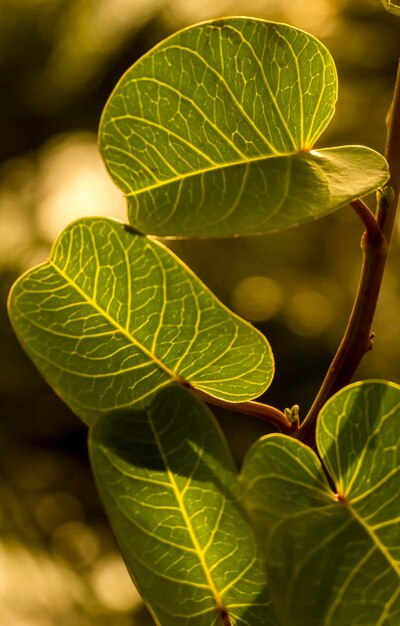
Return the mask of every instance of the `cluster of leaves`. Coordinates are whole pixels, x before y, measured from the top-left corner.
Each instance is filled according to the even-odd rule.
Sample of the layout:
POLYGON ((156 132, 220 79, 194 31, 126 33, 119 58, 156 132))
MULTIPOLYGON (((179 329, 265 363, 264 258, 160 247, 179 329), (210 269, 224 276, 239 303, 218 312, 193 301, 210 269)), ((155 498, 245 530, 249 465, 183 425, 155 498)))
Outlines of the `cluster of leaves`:
POLYGON ((100 217, 80 220, 67 227, 54 246, 49 260, 18 279, 10 295, 10 315, 19 340, 50 385, 89 426, 90 455, 98 487, 131 575, 157 622, 163 626, 263 626, 396 625, 400 620, 398 494, 400 386, 376 381, 352 385, 339 392, 321 411, 317 432, 317 454, 301 442, 278 433, 263 438, 248 452, 240 480, 214 416, 194 392, 230 403, 248 402, 263 393, 272 381, 274 365, 271 347, 259 332, 225 308, 177 257, 152 236, 219 237, 273 232, 319 218, 380 187, 389 177, 384 157, 364 146, 346 146, 317 150, 313 146, 333 115, 337 91, 336 69, 328 51, 313 37, 290 26, 246 18, 232 18, 204 23, 179 32, 150 51, 123 76, 106 105, 100 128, 100 148, 111 176, 127 197, 130 226, 100 217))

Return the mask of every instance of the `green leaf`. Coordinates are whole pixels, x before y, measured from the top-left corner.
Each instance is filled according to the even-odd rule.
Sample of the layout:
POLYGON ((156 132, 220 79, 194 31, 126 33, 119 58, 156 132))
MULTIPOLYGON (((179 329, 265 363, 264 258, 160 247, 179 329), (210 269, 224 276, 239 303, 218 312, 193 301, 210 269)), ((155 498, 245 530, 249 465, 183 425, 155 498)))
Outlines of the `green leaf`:
POLYGON ((311 149, 333 115, 337 92, 336 70, 330 54, 318 40, 297 28, 250 18, 228 18, 200 24, 179 32, 155 47, 126 72, 116 87, 105 108, 100 128, 100 144, 104 160, 112 178, 127 196, 130 222, 142 231, 162 236, 193 236, 202 237, 252 234, 280 230, 323 216, 382 186, 388 177, 387 164, 382 156, 365 147, 351 146, 315 151, 311 149))
POLYGON ((258 442, 250 452, 244 467, 245 501, 263 545, 272 595, 283 624, 288 626, 397 626, 400 622, 400 450, 400 386, 376 380, 353 384, 336 394, 322 409, 317 428, 317 445, 324 467, 311 449, 299 442, 281 435, 271 435, 258 442), (335 490, 330 489, 325 472, 329 475, 335 490))
POLYGON ((264 565, 259 555, 252 529, 243 510, 240 488, 234 465, 223 438, 210 411, 186 389, 173 385, 162 390, 142 410, 133 410, 102 416, 91 429, 90 451, 93 468, 100 493, 131 575, 158 624, 166 626, 276 626, 266 587, 264 565))
POLYGON ((116 221, 98 218, 91 218, 76 222, 67 228, 55 244, 49 262, 35 268, 17 280, 10 297, 10 316, 19 340, 46 380, 80 417, 89 422, 100 413, 141 402, 150 394, 174 380, 185 381, 208 394, 233 402, 251 399, 261 394, 270 383, 273 376, 273 357, 268 343, 258 331, 229 311, 211 293, 170 251, 156 241, 135 233, 128 227, 116 221))

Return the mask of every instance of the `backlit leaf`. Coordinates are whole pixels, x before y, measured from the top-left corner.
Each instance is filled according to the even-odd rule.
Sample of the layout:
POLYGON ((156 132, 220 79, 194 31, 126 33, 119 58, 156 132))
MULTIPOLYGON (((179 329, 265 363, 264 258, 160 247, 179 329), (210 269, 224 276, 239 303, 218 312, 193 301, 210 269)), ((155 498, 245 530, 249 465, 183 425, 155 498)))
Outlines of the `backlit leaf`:
POLYGON ((250 234, 280 230, 321 216, 336 210, 355 198, 378 188, 388 179, 386 162, 382 156, 365 147, 352 146, 310 151, 332 116, 337 94, 337 80, 334 62, 325 47, 311 35, 290 26, 248 18, 228 18, 200 24, 179 32, 158 45, 141 59, 122 77, 105 108, 100 129, 100 144, 103 156, 112 178, 127 196, 130 222, 141 231, 162 236, 228 236, 234 234, 250 234))
POLYGON ((101 416, 91 429, 90 449, 92 464, 100 493, 131 575, 157 622, 163 626, 277 626, 266 589, 264 565, 258 554, 254 534, 243 510, 240 488, 234 465, 213 416, 203 404, 184 388, 173 386, 163 389, 145 408, 101 416))
POLYGON ((329 486, 324 469, 315 453, 298 441, 279 435, 269 435, 256 444, 250 452, 244 468, 246 502, 264 549, 272 595, 283 624, 289 626, 398 626, 400 619, 400 386, 375 380, 351 385, 334 396, 322 409, 317 428, 317 447, 326 470, 334 486, 334 492, 329 486))
POLYGON ((229 311, 209 291, 169 250, 154 240, 132 232, 130 228, 116 221, 98 218, 77 221, 66 229, 55 244, 49 262, 34 268, 20 278, 14 286, 10 299, 10 313, 17 337, 44 377, 78 415, 89 422, 100 413, 141 402, 150 394, 174 380, 185 381, 207 393, 232 402, 251 399, 261 394, 270 383, 273 375, 273 357, 268 343, 258 331, 229 311))

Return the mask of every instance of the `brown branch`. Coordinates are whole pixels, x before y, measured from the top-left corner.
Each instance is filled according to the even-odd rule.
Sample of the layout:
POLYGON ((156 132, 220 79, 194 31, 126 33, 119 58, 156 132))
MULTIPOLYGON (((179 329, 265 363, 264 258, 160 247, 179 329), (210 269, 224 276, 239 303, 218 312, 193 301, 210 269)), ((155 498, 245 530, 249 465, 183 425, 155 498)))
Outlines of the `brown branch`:
POLYGON ((205 402, 229 410, 249 415, 273 424, 284 434, 292 434, 299 428, 297 423, 291 423, 283 412, 276 408, 259 402, 253 401, 234 403, 219 399, 209 395, 202 391, 190 386, 191 391, 205 402))
POLYGON ((316 398, 307 415, 296 435, 300 440, 314 448, 316 419, 322 407, 331 396, 350 382, 366 352, 372 349, 372 342, 371 327, 377 303, 384 270, 387 253, 387 246, 385 241, 380 245, 371 244, 364 233, 362 240, 363 254, 363 263, 358 291, 344 336, 316 398))
POLYGON ((382 202, 378 205, 377 220, 389 246, 390 243, 396 217, 396 211, 399 199, 400 187, 400 61, 399 61, 393 100, 388 116, 388 135, 385 155, 389 165, 390 177, 386 186, 392 188, 394 193, 390 202, 382 202))
POLYGON ((375 216, 370 210, 366 204, 364 203, 362 199, 358 198, 350 203, 350 205, 354 211, 358 216, 364 224, 369 241, 375 241, 378 243, 382 242, 382 232, 375 216))
POLYGON ((365 353, 372 349, 372 339, 371 328, 382 282, 387 255, 394 226, 400 187, 400 64, 399 64, 392 106, 389 118, 386 156, 389 166, 390 178, 382 193, 379 193, 376 225, 372 223, 371 217, 360 202, 351 203, 367 227, 361 241, 363 253, 363 262, 358 290, 346 330, 340 345, 316 398, 300 428, 295 436, 312 447, 315 445, 315 430, 317 417, 323 405, 336 392, 350 383, 365 353), (385 189, 391 187, 393 191, 385 194, 385 189))

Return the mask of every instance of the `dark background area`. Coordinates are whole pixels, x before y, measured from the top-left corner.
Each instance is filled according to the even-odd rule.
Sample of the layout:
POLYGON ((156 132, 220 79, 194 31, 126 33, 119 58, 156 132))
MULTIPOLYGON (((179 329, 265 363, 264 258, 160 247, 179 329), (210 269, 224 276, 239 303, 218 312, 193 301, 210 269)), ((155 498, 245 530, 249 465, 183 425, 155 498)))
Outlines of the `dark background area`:
MULTIPOLYGON (((0 610, 2 626, 145 626, 151 622, 126 574, 93 485, 86 450, 86 429, 44 383, 18 345, 7 318, 6 301, 11 284, 21 272, 44 260, 54 239, 69 221, 90 213, 124 218, 124 201, 107 176, 96 149, 96 132, 103 105, 122 72, 160 39, 193 22, 224 15, 248 15, 290 23, 317 35, 329 49, 339 67, 339 99, 336 115, 318 145, 365 144, 383 153, 385 141, 385 124, 400 46, 400 20, 386 13, 378 0, 249 0, 245 2, 224 0, 2 0, 0 8, 0 523, 0 610)), ((282 409, 298 402, 304 416, 315 394, 343 332, 355 292, 361 261, 359 242, 363 228, 349 207, 317 222, 278 235, 220 241, 188 241, 168 243, 227 305, 254 323, 267 335, 276 357, 276 377, 264 400, 282 409)), ((399 382, 400 341, 399 234, 396 230, 374 329, 376 336, 374 351, 366 357, 356 378, 386 378, 399 382)), ((253 439, 267 431, 264 424, 226 412, 219 416, 238 463, 253 439)))

